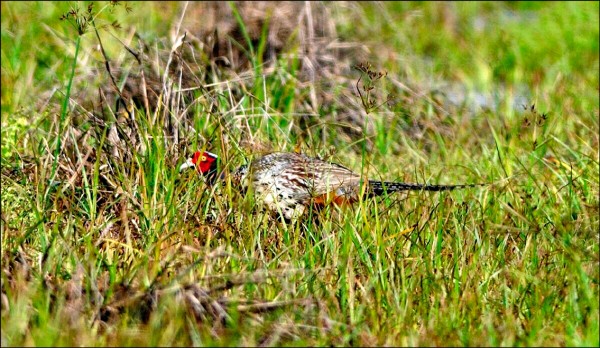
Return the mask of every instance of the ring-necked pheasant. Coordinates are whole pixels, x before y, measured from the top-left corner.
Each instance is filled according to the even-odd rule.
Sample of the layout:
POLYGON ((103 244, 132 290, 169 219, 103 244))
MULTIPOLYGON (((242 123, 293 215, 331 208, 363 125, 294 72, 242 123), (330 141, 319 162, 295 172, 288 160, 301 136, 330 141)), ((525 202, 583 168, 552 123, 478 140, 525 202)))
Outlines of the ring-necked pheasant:
MULTIPOLYGON (((281 214, 288 220, 296 218, 304 213, 310 204, 321 206, 332 203, 341 205, 358 201, 360 196, 361 176, 353 171, 338 164, 325 161, 297 153, 276 152, 254 159, 249 166, 243 166, 232 172, 232 183, 245 187, 252 186, 258 199, 262 201, 268 208, 281 214)), ((387 193, 411 190, 439 191, 478 186, 479 184, 449 185, 427 185, 369 180, 364 190, 368 196, 378 196, 387 193)), ((204 175, 211 184, 216 180, 218 168, 218 156, 210 152, 198 152, 180 166, 180 171, 189 168, 196 168, 198 172, 204 175)))

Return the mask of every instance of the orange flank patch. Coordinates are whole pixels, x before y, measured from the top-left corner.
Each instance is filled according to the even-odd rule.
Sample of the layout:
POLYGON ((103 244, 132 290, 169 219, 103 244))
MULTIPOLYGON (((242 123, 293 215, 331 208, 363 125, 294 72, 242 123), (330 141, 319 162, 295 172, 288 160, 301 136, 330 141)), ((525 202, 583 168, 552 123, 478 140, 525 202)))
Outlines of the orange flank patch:
POLYGON ((351 204, 356 200, 349 199, 349 196, 337 195, 334 191, 329 193, 318 196, 315 196, 312 201, 313 204, 317 206, 324 206, 330 204, 334 204, 340 206, 351 204))

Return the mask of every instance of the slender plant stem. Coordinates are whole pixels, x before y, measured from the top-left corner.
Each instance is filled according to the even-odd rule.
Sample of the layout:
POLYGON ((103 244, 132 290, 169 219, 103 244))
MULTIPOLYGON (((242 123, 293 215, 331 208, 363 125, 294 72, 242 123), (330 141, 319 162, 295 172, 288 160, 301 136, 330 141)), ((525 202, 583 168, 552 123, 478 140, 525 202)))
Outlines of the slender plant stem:
POLYGON ((78 35, 75 44, 75 54, 73 60, 72 66, 71 73, 69 77, 66 91, 61 110, 60 121, 57 137, 56 147, 54 151, 54 156, 51 175, 47 190, 46 191, 45 198, 47 198, 52 182, 56 174, 58 163, 59 156, 62 145, 62 136, 65 126, 65 122, 67 118, 68 108, 71 90, 76 68, 78 55, 80 47, 81 41, 81 37, 82 36, 78 35))

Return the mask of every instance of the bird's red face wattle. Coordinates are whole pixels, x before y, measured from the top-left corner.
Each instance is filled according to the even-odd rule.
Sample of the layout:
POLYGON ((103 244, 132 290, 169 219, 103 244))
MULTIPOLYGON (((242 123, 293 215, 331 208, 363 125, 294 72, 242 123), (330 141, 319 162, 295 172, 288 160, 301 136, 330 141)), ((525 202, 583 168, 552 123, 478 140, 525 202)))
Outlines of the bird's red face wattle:
POLYGON ((216 164, 217 156, 211 153, 207 152, 202 152, 198 151, 194 153, 192 158, 192 162, 200 173, 205 174, 212 170, 216 169, 216 164))

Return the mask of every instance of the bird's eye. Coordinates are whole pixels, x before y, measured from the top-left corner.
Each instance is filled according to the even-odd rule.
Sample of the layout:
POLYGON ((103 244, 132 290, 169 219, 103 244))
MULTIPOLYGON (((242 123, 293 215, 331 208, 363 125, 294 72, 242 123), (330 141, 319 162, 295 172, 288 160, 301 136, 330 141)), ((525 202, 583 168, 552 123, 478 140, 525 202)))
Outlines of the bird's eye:
POLYGON ((202 160, 203 162, 207 160, 207 157, 206 156, 202 156, 201 158, 201 162, 202 160))

